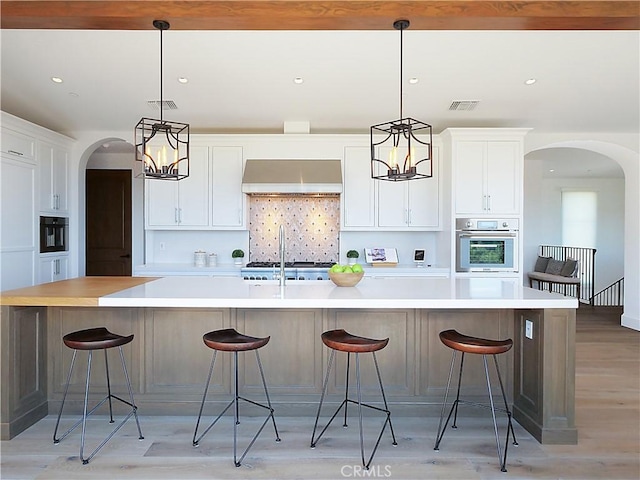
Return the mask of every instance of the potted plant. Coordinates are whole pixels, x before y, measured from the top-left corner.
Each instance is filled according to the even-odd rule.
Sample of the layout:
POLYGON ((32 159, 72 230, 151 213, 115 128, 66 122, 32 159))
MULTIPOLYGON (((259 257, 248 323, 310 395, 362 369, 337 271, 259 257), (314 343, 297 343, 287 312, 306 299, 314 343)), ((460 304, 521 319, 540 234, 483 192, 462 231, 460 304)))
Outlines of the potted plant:
POLYGON ((353 265, 357 263, 357 259, 359 258, 359 254, 357 250, 349 250, 346 255, 348 259, 348 263, 349 265, 353 265))
POLYGON ((244 256, 244 251, 241 249, 237 249, 233 250, 232 255, 231 255, 234 260, 235 265, 242 265, 243 260, 244 256))

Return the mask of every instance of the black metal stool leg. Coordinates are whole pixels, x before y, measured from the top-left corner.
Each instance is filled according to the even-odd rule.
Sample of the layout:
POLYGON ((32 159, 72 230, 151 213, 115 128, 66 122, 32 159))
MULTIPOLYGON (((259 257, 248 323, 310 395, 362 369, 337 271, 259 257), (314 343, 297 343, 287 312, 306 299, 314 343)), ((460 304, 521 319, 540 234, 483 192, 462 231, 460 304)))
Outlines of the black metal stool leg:
MULTIPOLYGON (((455 408, 454 413, 454 420, 451 428, 457 428, 457 420, 458 406, 460 402, 460 393, 463 371, 463 366, 466 353, 462 352, 461 357, 461 361, 459 371, 458 383, 457 390, 456 399, 454 403, 455 408)), ((455 356, 455 350, 454 353, 455 356)))
POLYGON ((393 442, 392 443, 393 446, 397 446, 397 443, 393 427, 390 416, 390 410, 389 410, 385 393, 378 364, 377 359, 375 352, 372 352, 376 371, 385 408, 387 415, 388 422, 389 424, 393 442))
POLYGON ((208 390, 214 369, 216 359, 217 355, 217 350, 214 350, 210 367, 209 372, 205 386, 203 397, 198 416, 192 442, 193 446, 199 446, 199 441, 209 430, 213 425, 210 425, 201 436, 197 439, 197 434, 201 418, 207 395, 208 390))
MULTIPOLYGON (((339 408, 336 412, 332 418, 329 422, 320 433, 316 439, 315 435, 320 415, 322 406, 326 392, 335 355, 335 350, 331 350, 329 361, 323 387, 320 401, 312 434, 312 437, 310 447, 315 448, 317 442, 326 430, 333 419, 338 414, 339 408)), ((343 403, 346 403, 346 399, 343 403)))
POLYGON ((123 351, 122 346, 119 347, 119 352, 126 381, 128 389, 129 394, 130 404, 132 408, 138 431, 139 435, 139 440, 145 439, 142 433, 140 424, 139 419, 137 413, 137 407, 135 404, 130 378, 127 370, 123 351))
POLYGON ((107 349, 103 349, 104 353, 105 361, 106 379, 107 387, 107 392, 109 407, 110 420, 109 423, 114 423, 113 417, 112 398, 110 382, 109 370, 107 354, 107 349))
POLYGON ((59 444, 61 440, 65 438, 71 431, 73 429, 70 429, 64 434, 59 438, 56 438, 57 433, 64 405, 66 399, 75 362, 77 353, 77 350, 74 349, 72 358, 63 395, 62 401, 57 419, 56 424, 54 431, 53 438, 54 444, 59 444))
POLYGON ((268 391, 263 369, 261 361, 259 355, 258 350, 255 350, 256 358, 259 370, 264 388, 265 394, 270 412, 270 416, 273 424, 274 430, 276 437, 276 442, 281 442, 275 420, 274 410, 270 401, 270 397, 268 391))
POLYGON ((344 420, 343 427, 348 427, 347 419, 348 413, 348 398, 349 384, 350 362, 350 352, 347 352, 346 376, 345 386, 344 415, 344 420))

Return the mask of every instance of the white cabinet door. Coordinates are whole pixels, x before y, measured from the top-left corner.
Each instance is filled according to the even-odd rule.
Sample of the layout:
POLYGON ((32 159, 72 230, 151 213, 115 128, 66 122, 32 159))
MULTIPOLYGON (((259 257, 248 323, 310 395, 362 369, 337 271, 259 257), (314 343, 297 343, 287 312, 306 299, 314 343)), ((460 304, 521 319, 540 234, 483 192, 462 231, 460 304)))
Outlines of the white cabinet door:
POLYGON ((68 277, 68 256, 64 255, 65 256, 41 256, 40 261, 40 283, 45 283, 67 279, 68 277))
POLYGON ((180 227, 207 227, 209 223, 209 156, 208 147, 191 146, 190 149, 190 170, 189 177, 178 182, 178 218, 180 227))
POLYGON ((68 170, 69 154, 67 150, 61 147, 43 142, 39 142, 37 152, 37 161, 39 166, 40 186, 40 210, 46 212, 57 214, 62 214, 67 212, 68 208, 67 202, 68 194, 68 170))
POLYGON ((433 177, 431 178, 417 180, 406 182, 408 185, 408 226, 415 229, 422 228, 436 229, 440 227, 441 206, 440 203, 440 188, 439 190, 440 178, 439 165, 440 153, 438 147, 432 147, 433 163, 433 177))
MULTIPOLYGON (((433 159, 433 177, 429 178, 397 182, 379 181, 378 190, 378 226, 382 228, 405 230, 422 230, 435 229, 440 226, 439 179, 439 150, 435 146, 432 151, 433 159)), ((418 152, 418 157, 422 158, 426 157, 426 148, 424 152, 418 152)))
POLYGON ((217 146, 211 147, 212 161, 212 180, 211 184, 212 226, 216 228, 243 228, 245 224, 245 195, 242 191, 243 159, 243 147, 227 147, 217 146))
POLYGON ((455 170, 455 193, 456 191, 455 208, 456 214, 463 214, 472 215, 485 213, 484 180, 486 145, 485 141, 460 141, 455 143, 455 156, 454 160, 455 170))
POLYGON ((342 228, 347 229, 359 229, 375 226, 375 181, 371 178, 370 167, 370 146, 355 146, 353 147, 345 147, 344 152, 343 172, 342 215, 342 228))
POLYGON ((36 143, 35 138, 15 131, 4 128, 2 128, 0 146, 2 152, 7 154, 13 158, 24 161, 34 161, 36 152, 35 145, 36 143))
POLYGON ((208 216, 209 193, 209 172, 208 147, 192 147, 190 149, 190 167, 189 177, 179 181, 147 179, 145 185, 145 196, 147 216, 146 224, 147 228, 192 228, 207 227, 209 222, 208 216))
POLYGON ((487 207, 487 213, 494 214, 515 214, 519 213, 520 186, 522 182, 520 178, 520 164, 517 160, 519 151, 519 143, 514 141, 497 142, 493 141, 488 143, 487 148, 486 181, 487 207))
POLYGON ((3 154, 0 165, 0 203, 2 210, 0 217, 0 290, 6 290, 34 285, 36 280, 37 223, 36 210, 36 164, 13 160, 3 154))
POLYGON ((456 153, 455 163, 456 179, 455 183, 456 189, 456 215, 484 215, 515 214, 519 213, 520 198, 521 172, 520 149, 518 141, 460 141, 455 145, 456 153))

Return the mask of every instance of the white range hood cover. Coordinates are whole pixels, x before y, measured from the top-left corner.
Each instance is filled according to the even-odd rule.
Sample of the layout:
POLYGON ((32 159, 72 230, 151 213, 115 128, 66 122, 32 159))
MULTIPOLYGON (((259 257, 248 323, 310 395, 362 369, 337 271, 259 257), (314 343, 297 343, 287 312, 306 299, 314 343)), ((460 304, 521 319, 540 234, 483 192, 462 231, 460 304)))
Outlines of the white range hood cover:
POLYGON ((248 159, 245 165, 242 186, 242 192, 249 194, 305 194, 328 193, 338 194, 342 192, 342 176, 340 160, 300 160, 248 159))

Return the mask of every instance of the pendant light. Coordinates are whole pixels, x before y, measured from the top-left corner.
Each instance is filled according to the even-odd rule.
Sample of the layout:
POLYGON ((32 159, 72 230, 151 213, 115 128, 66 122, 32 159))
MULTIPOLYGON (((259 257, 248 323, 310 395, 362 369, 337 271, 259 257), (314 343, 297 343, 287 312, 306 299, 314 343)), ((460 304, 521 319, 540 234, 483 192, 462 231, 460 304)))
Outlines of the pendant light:
POLYGON ((395 29, 400 31, 400 119, 372 126, 370 130, 371 134, 371 177, 374 179, 392 181, 404 181, 425 178, 431 178, 433 174, 432 149, 432 126, 410 117, 403 118, 403 32, 410 24, 409 20, 396 20, 393 25, 395 29), (381 159, 386 157, 386 161, 381 159))
POLYGON ((144 178, 163 180, 180 180, 189 176, 189 124, 164 120, 163 115, 164 106, 163 95, 163 51, 162 32, 170 28, 169 22, 162 20, 153 20, 153 26, 160 31, 160 119, 141 118, 135 128, 136 160, 143 163, 142 174, 144 178))

